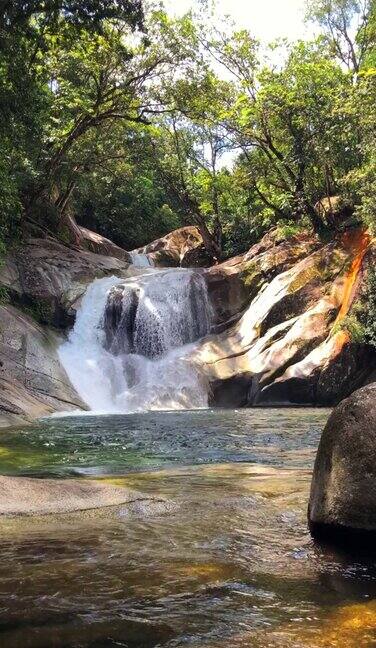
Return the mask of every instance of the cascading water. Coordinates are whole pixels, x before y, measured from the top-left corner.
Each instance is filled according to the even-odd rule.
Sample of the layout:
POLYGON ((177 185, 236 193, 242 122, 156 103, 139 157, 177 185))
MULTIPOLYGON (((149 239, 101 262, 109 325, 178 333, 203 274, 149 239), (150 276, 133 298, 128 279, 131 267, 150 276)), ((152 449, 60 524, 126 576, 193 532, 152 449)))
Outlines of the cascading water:
POLYGON ((132 251, 130 252, 131 260, 132 264, 136 267, 138 268, 142 268, 153 267, 154 265, 149 255, 145 253, 141 253, 136 251, 132 251))
POLYGON ((204 278, 199 273, 184 269, 171 269, 138 276, 124 281, 113 277, 94 281, 88 289, 82 301, 74 327, 67 342, 62 345, 59 352, 61 361, 73 385, 91 410, 106 412, 130 412, 148 410, 191 409, 207 407, 207 387, 198 369, 189 359, 194 342, 208 333, 210 329, 210 307, 204 278))

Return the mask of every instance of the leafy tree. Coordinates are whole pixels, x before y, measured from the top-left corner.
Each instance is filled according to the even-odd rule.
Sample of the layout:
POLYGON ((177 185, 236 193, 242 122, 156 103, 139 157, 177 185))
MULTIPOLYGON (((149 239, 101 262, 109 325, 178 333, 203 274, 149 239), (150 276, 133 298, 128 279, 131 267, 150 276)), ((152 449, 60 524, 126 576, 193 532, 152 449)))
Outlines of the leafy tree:
MULTIPOLYGON (((6 208, 2 210, 2 236, 6 237, 14 231, 15 221, 25 223, 25 213, 29 218, 35 215, 35 204, 39 198, 47 203, 41 206, 41 211, 49 211, 49 206, 59 207, 59 202, 53 205, 49 195, 56 180, 56 171, 62 161, 61 150, 64 146, 62 129, 54 142, 53 137, 59 132, 56 124, 60 121, 68 131, 64 134, 69 140, 68 113, 72 116, 74 109, 68 92, 63 100, 64 89, 60 86, 53 65, 54 56, 76 43, 76 55, 79 48, 78 43, 84 44, 90 31, 93 41, 105 40, 104 31, 110 32, 112 28, 106 26, 109 19, 114 21, 112 30, 122 31, 126 28, 133 30, 142 25, 142 9, 139 0, 129 0, 118 2, 59 2, 53 0, 49 2, 34 1, 26 2, 3 2, 0 14, 0 77, 1 81, 0 98, 1 183, 2 201, 6 208)), ((66 65, 67 59, 62 56, 61 63, 66 65)), ((74 118, 79 119, 77 107, 74 118)), ((37 213, 37 220, 43 221, 37 213)), ((65 144, 66 151, 70 144, 65 144)))
POLYGON ((235 100, 218 115, 236 147, 242 151, 242 165, 248 165, 248 178, 253 191, 264 204, 267 210, 273 210, 278 217, 298 220, 308 215, 316 231, 322 231, 324 224, 314 208, 315 202, 323 195, 335 189, 339 179, 352 163, 354 150, 351 119, 345 127, 339 107, 351 89, 351 84, 347 76, 336 63, 331 60, 325 45, 299 43, 291 50, 286 65, 281 69, 262 66, 258 59, 258 45, 245 31, 219 41, 215 40, 207 45, 227 69, 233 72, 235 92, 235 100))
POLYGON ((206 250, 217 261, 222 257, 222 185, 219 164, 221 152, 226 149, 226 143, 219 129, 200 123, 191 124, 176 113, 164 120, 154 132, 152 146, 157 162, 160 179, 172 204, 188 223, 197 225, 202 236, 206 250))
POLYGON ((43 24, 57 28, 63 15, 66 22, 79 28, 87 28, 101 31, 104 20, 113 19, 125 22, 133 28, 142 29, 144 17, 141 0, 14 0, 2 0, 0 7, 0 30, 4 32, 22 28, 30 32, 30 21, 34 18, 42 16, 43 24))
POLYGON ((347 68, 357 75, 369 53, 375 44, 375 32, 372 23, 376 8, 374 0, 308 0, 307 18, 314 20, 319 23, 330 46, 332 54, 338 58, 347 68))
MULTIPOLYGON (((64 240, 79 244, 82 236, 76 222, 93 227, 126 247, 136 247, 185 222, 199 226, 206 248, 215 260, 245 250, 270 226, 283 221, 285 229, 311 225, 319 233, 328 226, 314 205, 323 197, 346 192, 363 220, 375 228, 375 153, 376 11, 375 0, 308 0, 308 16, 319 24, 322 35, 313 43, 280 44, 281 63, 270 63, 263 47, 246 31, 211 28, 189 15, 175 22, 160 10, 144 15, 141 0, 14 0, 2 0, 0 16, 0 184, 1 200, 0 243, 31 228, 58 233, 64 240)), ((277 49, 267 50, 275 61, 277 49)))
POLYGON ((347 192, 356 206, 357 213, 362 217, 366 224, 375 227, 376 221, 375 196, 376 192, 376 158, 375 154, 376 136, 375 113, 376 87, 376 5, 375 0, 312 0, 309 4, 309 17, 319 22, 329 43, 332 52, 350 71, 354 82, 352 91, 348 92, 343 104, 343 119, 348 128, 352 125, 353 131, 356 135, 356 159, 343 179, 343 190, 347 192))
POLYGON ((91 161, 91 173, 80 176, 73 197, 73 208, 81 224, 112 239, 120 246, 129 250, 142 246, 182 225, 184 221, 180 217, 167 203, 166 193, 161 183, 156 163, 152 152, 149 133, 141 126, 138 130, 118 124, 114 134, 112 157, 107 140, 103 158, 96 152, 96 166, 91 161))

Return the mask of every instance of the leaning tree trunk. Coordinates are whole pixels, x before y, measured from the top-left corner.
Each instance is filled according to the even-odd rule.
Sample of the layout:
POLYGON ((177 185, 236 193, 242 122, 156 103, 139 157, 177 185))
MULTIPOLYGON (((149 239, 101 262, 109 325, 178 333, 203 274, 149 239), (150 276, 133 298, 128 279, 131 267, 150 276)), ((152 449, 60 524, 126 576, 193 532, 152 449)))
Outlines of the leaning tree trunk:
POLYGON ((303 177, 299 176, 297 180, 293 197, 294 204, 293 215, 298 223, 304 215, 308 215, 314 230, 317 234, 321 234, 325 229, 325 224, 318 213, 316 211, 314 207, 306 196, 303 184, 303 177))
POLYGON ((74 181, 71 181, 64 192, 54 201, 59 214, 59 231, 68 242, 76 246, 81 247, 83 240, 83 236, 81 230, 74 217, 69 210, 69 202, 75 187, 74 181))
POLYGON ((200 214, 196 214, 195 219, 196 224, 202 237, 204 246, 209 254, 217 264, 221 260, 222 254, 222 248, 221 244, 222 234, 222 229, 219 223, 220 229, 215 227, 214 233, 211 233, 204 219, 200 214))
POLYGON ((66 211, 60 215, 59 231, 65 240, 70 244, 78 247, 82 247, 82 243, 84 239, 82 232, 73 215, 66 211))

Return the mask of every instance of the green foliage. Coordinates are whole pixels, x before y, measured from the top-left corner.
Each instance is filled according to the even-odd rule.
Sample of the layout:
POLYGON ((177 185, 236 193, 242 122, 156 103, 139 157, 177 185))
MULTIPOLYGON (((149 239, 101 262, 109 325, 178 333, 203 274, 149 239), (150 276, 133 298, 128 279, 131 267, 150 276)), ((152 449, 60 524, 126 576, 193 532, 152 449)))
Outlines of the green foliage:
POLYGON ((345 331, 349 336, 351 341, 355 344, 362 344, 367 343, 367 337, 365 328, 359 318, 359 313, 360 312, 356 311, 346 316, 338 325, 333 328, 333 333, 336 333, 340 331, 345 331))
POLYGON ((3 3, 0 24, 2 30, 15 29, 28 26, 33 17, 43 14, 44 23, 50 26, 57 26, 62 14, 66 22, 80 28, 89 28, 100 31, 104 20, 109 19, 115 19, 124 21, 136 28, 141 28, 143 21, 142 5, 140 0, 92 0, 88 1, 76 0, 13 0, 3 3))
POLYGON ((376 39, 375 25, 376 7, 374 0, 307 0, 307 17, 319 23, 323 31, 324 37, 329 46, 331 55, 338 59, 356 77, 365 65, 370 63, 375 54, 374 50, 376 39), (353 32, 356 24, 356 33, 354 39, 353 32))
POLYGON ((307 226, 303 223, 296 222, 292 221, 280 221, 277 226, 277 238, 284 240, 295 237, 305 232, 307 226))
POLYGON ((376 270, 370 267, 367 272, 365 287, 361 297, 352 308, 350 313, 340 322, 333 332, 337 332, 342 329, 348 333, 352 342, 359 344, 367 344, 376 347, 376 270))
MULTIPOLYGON (((355 96, 356 113, 358 120, 357 130, 359 138, 359 163, 344 178, 344 188, 355 200, 357 214, 375 233, 376 227, 376 135, 375 114, 376 92, 376 75, 366 73, 360 76, 356 89, 355 96)), ((365 71, 369 71, 368 67, 365 71)))
POLYGON ((356 215, 370 227, 376 229, 376 134, 374 109, 376 102, 376 13, 374 0, 309 0, 308 14, 322 29, 316 41, 272 46, 274 60, 280 47, 281 64, 271 65, 261 44, 246 30, 232 32, 201 24, 189 15, 174 21, 161 9, 144 14, 140 0, 73 0, 17 0, 6 3, 0 18, 0 244, 6 245, 32 227, 52 232, 68 243, 77 243, 73 222, 95 229, 128 249, 138 247, 180 225, 197 224, 211 257, 218 259, 245 251, 274 225, 285 238, 312 227, 323 236, 330 225, 314 207, 319 199, 342 193, 355 207, 356 215), (226 78, 218 78, 219 64, 226 68, 226 78))
POLYGON ((373 267, 368 270, 367 277, 366 289, 362 304, 362 311, 359 317, 360 321, 364 328, 364 336, 367 343, 376 347, 376 271, 373 267))
POLYGON ((122 247, 129 250, 142 246, 182 225, 181 217, 166 202, 166 194, 159 183, 152 157, 146 154, 144 138, 132 137, 132 144, 124 155, 123 165, 116 164, 115 168, 92 173, 78 189, 74 204, 76 212, 80 215, 81 224, 113 240, 122 247))

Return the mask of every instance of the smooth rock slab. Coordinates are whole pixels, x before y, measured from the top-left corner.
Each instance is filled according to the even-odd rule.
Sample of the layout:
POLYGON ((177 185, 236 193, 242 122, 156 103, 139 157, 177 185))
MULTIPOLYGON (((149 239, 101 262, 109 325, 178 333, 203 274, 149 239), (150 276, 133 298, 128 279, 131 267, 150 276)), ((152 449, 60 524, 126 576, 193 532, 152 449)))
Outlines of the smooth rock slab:
POLYGON ((321 437, 314 468, 308 512, 310 531, 316 538, 344 542, 350 547, 369 541, 376 548, 376 382, 360 389, 338 405, 331 415, 321 437))
POLYGON ((0 476, 0 515, 38 515, 89 510, 104 507, 126 504, 130 506, 132 510, 148 503, 153 505, 158 504, 158 512, 160 512, 161 504, 165 504, 168 509, 168 503, 165 499, 157 498, 124 488, 101 483, 96 481, 74 479, 60 480, 0 476))

